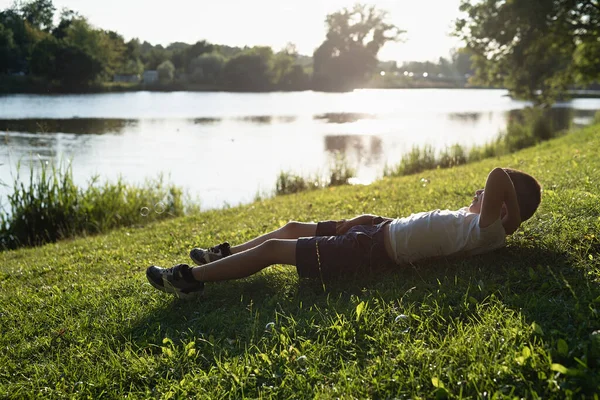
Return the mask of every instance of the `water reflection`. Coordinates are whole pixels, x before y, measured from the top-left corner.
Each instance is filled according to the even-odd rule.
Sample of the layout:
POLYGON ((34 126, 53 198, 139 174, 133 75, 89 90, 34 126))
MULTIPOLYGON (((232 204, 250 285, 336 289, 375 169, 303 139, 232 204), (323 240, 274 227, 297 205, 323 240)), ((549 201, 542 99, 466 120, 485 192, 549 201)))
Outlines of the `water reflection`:
POLYGON ((13 158, 19 162, 27 162, 39 159, 48 160, 63 156, 70 157, 75 154, 84 154, 80 151, 87 147, 89 139, 93 136, 82 136, 75 134, 67 134, 61 133, 49 135, 45 135, 26 133, 22 133, 10 134, 6 133, 0 146, 0 158, 4 158, 8 159, 13 158))
POLYGON ((208 125, 215 124, 222 122, 222 119, 220 118, 216 118, 204 117, 202 118, 196 118, 192 120, 194 124, 199 124, 204 125, 204 124, 208 125))
POLYGON ((582 127, 590 124, 595 120, 596 110, 574 110, 572 123, 576 127, 582 127))
POLYGON ((278 122, 283 123, 289 124, 287 123, 292 123, 296 122, 297 118, 296 116, 278 116, 274 119, 278 122))
MULTIPOLYGON (((108 133, 115 134, 120 134, 124 131, 130 130, 139 127, 141 122, 145 124, 164 124, 166 120, 149 118, 141 120, 137 119, 84 118, 56 119, 0 119, 0 132, 40 134, 50 134, 61 133, 82 135, 89 134, 94 134, 99 135, 108 133)), ((263 125, 271 124, 275 122, 289 124, 293 123, 297 120, 297 116, 278 116, 264 115, 262 116, 248 116, 228 118, 228 119, 241 122, 263 125)), ((216 125, 223 122, 226 119, 219 117, 200 117, 191 119, 185 120, 187 124, 191 123, 195 125, 216 125)), ((30 138, 30 139, 34 144, 35 140, 30 138)), ((173 124, 172 120, 169 124, 173 124)))
MULTIPOLYGON (((574 116, 574 111, 572 108, 560 107, 553 108, 544 110, 544 116, 549 124, 551 130, 555 132, 565 130, 571 128, 574 116)), ((522 110, 510 110, 507 114, 507 122, 509 123, 515 122, 523 124, 527 122, 527 118, 534 112, 530 109, 524 109, 522 110)))
POLYGON ((253 123, 261 125, 266 124, 271 124, 273 120, 273 116, 267 115, 263 115, 265 116, 247 116, 235 118, 235 119, 239 121, 253 123))
MULTIPOLYGON (((574 124, 579 125, 589 123, 594 116, 596 110, 586 110, 582 109, 576 110, 572 108, 562 107, 550 108, 544 111, 544 115, 551 128, 554 132, 569 129, 574 124)), ((462 124, 471 124, 475 125, 481 121, 482 117, 487 114, 490 121, 493 117, 493 113, 489 112, 485 113, 481 112, 461 112, 459 113, 449 113, 447 117, 449 120, 458 122, 462 124)), ((530 109, 514 109, 506 112, 506 118, 505 119, 507 123, 517 123, 526 124, 528 119, 534 111, 530 109)))
POLYGON ((96 134, 115 133, 120 133, 127 128, 132 127, 137 125, 138 121, 134 119, 73 118, 71 119, 0 119, 0 131, 9 132, 48 133, 96 134))
MULTIPOLYGON (((464 123, 476 123, 480 120, 484 113, 480 112, 462 112, 458 113, 449 113, 448 115, 448 119, 461 122, 464 123)), ((492 115, 492 112, 487 114, 492 115)))
POLYGON ((342 124, 347 123, 351 123, 356 122, 363 119, 374 119, 377 117, 374 114, 358 113, 343 112, 341 113, 327 113, 315 115, 312 119, 319 120, 324 120, 328 123, 342 124))
POLYGON ((325 141, 325 150, 331 154, 343 154, 350 163, 361 164, 368 166, 376 165, 380 162, 383 156, 383 143, 381 138, 377 136, 367 135, 326 135, 324 139, 325 141))
POLYGON ((259 115, 257 116, 245 116, 233 118, 233 120, 250 123, 262 125, 266 125, 271 124, 275 122, 282 123, 292 123, 296 121, 297 117, 295 116, 285 116, 259 115))

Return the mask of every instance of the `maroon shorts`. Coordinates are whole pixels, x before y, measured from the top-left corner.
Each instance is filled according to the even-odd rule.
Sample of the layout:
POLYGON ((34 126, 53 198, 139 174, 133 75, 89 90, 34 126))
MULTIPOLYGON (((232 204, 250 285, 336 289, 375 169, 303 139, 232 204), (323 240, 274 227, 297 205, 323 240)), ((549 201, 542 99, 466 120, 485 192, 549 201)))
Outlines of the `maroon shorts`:
POLYGON ((352 276, 359 274, 369 273, 375 270, 395 265, 385 251, 383 227, 390 222, 379 217, 374 219, 375 225, 356 225, 342 235, 336 235, 336 225, 344 221, 322 221, 317 224, 316 235, 312 237, 299 238, 296 247, 296 263, 298 275, 302 278, 320 278, 324 280, 330 280, 337 277, 352 276))

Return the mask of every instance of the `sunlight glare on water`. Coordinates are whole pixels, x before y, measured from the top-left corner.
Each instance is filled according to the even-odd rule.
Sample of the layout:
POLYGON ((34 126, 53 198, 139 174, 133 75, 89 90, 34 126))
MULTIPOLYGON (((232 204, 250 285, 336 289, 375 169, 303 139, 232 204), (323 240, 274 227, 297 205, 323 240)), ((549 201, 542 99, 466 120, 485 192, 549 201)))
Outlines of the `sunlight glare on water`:
MULTIPOLYGON (((12 184, 17 164, 21 163, 21 176, 28 176, 29 161, 38 153, 42 160, 70 160, 76 185, 86 185, 92 176, 99 175, 100 180, 116 180, 120 175, 127 183, 138 184, 164 173, 166 181, 182 188, 204 209, 249 202, 259 194, 272 194, 279 172, 290 172, 305 176, 326 175, 337 154, 341 154, 357 172, 351 183, 367 184, 381 177, 385 166, 393 166, 415 146, 431 145, 437 152, 458 142, 467 148, 483 144, 495 138, 505 128, 509 111, 523 109, 527 103, 512 100, 503 90, 436 89, 380 90, 365 89, 347 93, 294 92, 288 93, 143 92, 53 96, 13 95, 0 97, 0 128, 4 140, 0 141, 0 182, 12 184)), ((568 117, 576 123, 589 123, 600 106, 600 99, 584 99, 556 105, 558 110, 568 108, 574 114, 568 117)), ((11 187, 0 185, 0 200, 5 204, 11 187)), ((147 205, 149 212, 165 212, 164 207, 147 205)))

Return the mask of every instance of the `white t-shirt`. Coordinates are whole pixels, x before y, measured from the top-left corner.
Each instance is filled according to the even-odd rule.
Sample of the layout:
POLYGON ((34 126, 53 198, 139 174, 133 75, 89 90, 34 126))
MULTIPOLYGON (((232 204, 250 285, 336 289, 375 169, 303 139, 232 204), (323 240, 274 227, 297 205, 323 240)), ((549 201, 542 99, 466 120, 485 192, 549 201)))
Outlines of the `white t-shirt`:
POLYGON ((397 264, 403 264, 426 258, 455 255, 459 253, 470 254, 478 254, 493 250, 504 246, 506 235, 500 218, 486 228, 479 228, 479 214, 469 212, 467 206, 456 211, 446 210, 436 210, 418 213, 405 217, 393 220, 390 224, 390 240, 394 254, 394 258, 397 264))

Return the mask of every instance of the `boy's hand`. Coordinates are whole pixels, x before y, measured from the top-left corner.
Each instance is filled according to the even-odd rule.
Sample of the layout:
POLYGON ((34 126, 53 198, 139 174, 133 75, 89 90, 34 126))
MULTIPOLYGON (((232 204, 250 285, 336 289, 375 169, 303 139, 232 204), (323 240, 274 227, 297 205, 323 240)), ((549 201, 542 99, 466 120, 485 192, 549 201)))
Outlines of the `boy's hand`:
POLYGON ((511 180, 506 172, 501 168, 495 168, 488 176, 485 186, 484 196, 480 214, 479 225, 482 228, 489 226, 501 216, 504 203, 506 209, 506 214, 502 219, 502 224, 507 235, 514 233, 521 223, 520 212, 515 189, 511 180))
POLYGON ((349 220, 345 220, 340 224, 337 225, 336 229, 336 233, 337 235, 341 235, 345 234, 348 230, 354 226, 358 225, 367 224, 366 220, 372 220, 371 216, 367 215, 363 215, 355 217, 349 220))
POLYGON ((376 217, 375 215, 365 214, 366 215, 361 215, 349 220, 345 220, 341 223, 337 225, 336 230, 336 235, 341 235, 345 234, 348 230, 354 226, 361 225, 373 225, 373 221, 376 217))

